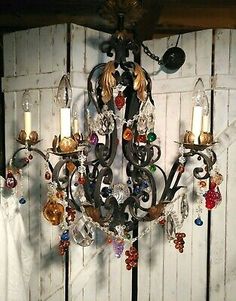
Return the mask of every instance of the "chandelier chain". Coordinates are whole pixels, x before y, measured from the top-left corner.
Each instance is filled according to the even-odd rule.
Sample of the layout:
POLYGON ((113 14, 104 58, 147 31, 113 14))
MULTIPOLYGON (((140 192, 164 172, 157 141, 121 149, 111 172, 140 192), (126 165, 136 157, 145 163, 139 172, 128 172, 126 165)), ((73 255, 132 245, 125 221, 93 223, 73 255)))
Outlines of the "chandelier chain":
POLYGON ((158 56, 151 52, 149 48, 145 45, 143 43, 142 41, 141 46, 143 47, 144 53, 152 59, 158 62, 159 65, 161 61, 160 60, 159 56, 158 56))

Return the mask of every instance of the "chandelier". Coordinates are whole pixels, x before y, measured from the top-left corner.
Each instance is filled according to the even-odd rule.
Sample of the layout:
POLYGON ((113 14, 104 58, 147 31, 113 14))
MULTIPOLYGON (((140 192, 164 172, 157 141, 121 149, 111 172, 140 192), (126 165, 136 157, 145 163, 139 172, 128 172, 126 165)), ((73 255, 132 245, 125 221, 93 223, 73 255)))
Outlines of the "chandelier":
MULTIPOLYGON (((154 101, 152 97, 152 83, 147 71, 138 62, 127 60, 131 51, 136 57, 140 49, 140 44, 135 41, 130 33, 124 29, 124 13, 118 13, 118 29, 109 40, 101 44, 101 50, 114 59, 106 63, 99 64, 92 69, 88 77, 87 85, 88 97, 85 112, 85 133, 80 132, 78 105, 72 101, 72 91, 69 74, 65 74, 60 81, 56 97, 60 119, 60 134, 54 136, 51 147, 44 153, 36 145, 40 142, 37 132, 31 129, 32 98, 28 90, 23 94, 22 105, 24 112, 24 129, 20 131, 17 141, 23 145, 13 154, 6 171, 6 187, 14 189, 19 185, 23 168, 30 163, 34 152, 40 155, 46 164, 45 179, 48 185, 47 201, 42 209, 44 217, 54 226, 59 226, 61 230, 59 245, 59 251, 62 256, 68 249, 71 240, 83 247, 93 244, 96 227, 105 233, 109 242, 112 242, 116 256, 120 257, 126 244, 130 247, 125 253, 127 270, 131 269, 137 265, 138 253, 133 243, 150 231, 152 227, 158 224, 165 227, 168 239, 172 239, 178 252, 183 253, 185 233, 181 232, 181 227, 188 214, 188 202, 184 186, 179 184, 189 159, 196 156, 199 164, 193 171, 193 176, 199 181, 200 193, 208 210, 215 208, 221 201, 219 186, 222 181, 222 176, 214 167, 216 156, 212 148, 214 141, 210 129, 209 105, 202 80, 198 79, 193 90, 193 109, 191 130, 186 131, 183 142, 179 142, 179 153, 168 175, 164 171, 158 164, 161 154, 160 141, 154 130, 155 119, 154 113, 154 101), (112 166, 117 159, 125 162, 125 176, 118 176, 123 171, 112 166), (137 236, 132 235, 140 223, 147 223, 146 229, 137 236), (180 218, 173 213, 173 203, 178 203, 180 207, 180 218), (157 175, 163 179, 162 192, 158 191, 157 175), (27 155, 19 157, 22 152, 27 155)), ((166 68, 173 71, 179 68, 184 63, 184 51, 176 46, 167 50, 162 59, 150 55, 150 51, 142 44, 146 53, 166 68)), ((200 207, 194 223, 199 226, 203 224, 200 207)), ((27 201, 21 195, 19 202, 23 204, 27 201)))

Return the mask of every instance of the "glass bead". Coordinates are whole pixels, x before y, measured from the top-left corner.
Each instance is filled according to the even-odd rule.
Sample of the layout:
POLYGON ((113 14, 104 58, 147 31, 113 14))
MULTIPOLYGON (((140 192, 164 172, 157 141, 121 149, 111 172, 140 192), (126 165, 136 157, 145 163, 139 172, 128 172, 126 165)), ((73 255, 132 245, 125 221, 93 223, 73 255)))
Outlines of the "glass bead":
POLYGON ((129 185, 133 184, 132 183, 132 182, 129 178, 127 181, 128 186, 129 185))
POLYGON ((154 132, 150 132, 147 137, 149 142, 151 142, 155 141, 157 137, 155 133, 154 132))
POLYGON ((195 219, 194 223, 198 226, 202 226, 203 224, 203 222, 200 217, 199 217, 195 219))
POLYGON ((25 205, 26 201, 24 197, 22 197, 19 199, 19 203, 23 205, 24 203, 25 205))
POLYGON ((185 169, 184 165, 180 164, 178 167, 178 171, 179 173, 183 173, 185 170, 185 169))
POLYGON ((49 171, 46 171, 44 176, 46 180, 50 180, 51 179, 51 175, 49 171))
POLYGON ((123 133, 123 139, 127 141, 131 141, 133 138, 133 134, 131 129, 130 128, 126 128, 124 132, 123 133))
POLYGON ((92 133, 89 138, 89 140, 90 144, 95 145, 98 143, 99 139, 96 133, 92 133))
POLYGON ((69 231, 64 231, 61 236, 61 240, 69 240, 69 231))
POLYGON ((146 143, 146 139, 147 141, 146 136, 147 135, 138 135, 136 139, 136 141, 142 143, 146 143))
POLYGON ((156 170, 156 166, 153 164, 149 166, 149 170, 152 172, 155 172, 156 170))
POLYGON ((101 195, 106 198, 109 196, 109 188, 107 187, 103 187, 101 191, 101 195))

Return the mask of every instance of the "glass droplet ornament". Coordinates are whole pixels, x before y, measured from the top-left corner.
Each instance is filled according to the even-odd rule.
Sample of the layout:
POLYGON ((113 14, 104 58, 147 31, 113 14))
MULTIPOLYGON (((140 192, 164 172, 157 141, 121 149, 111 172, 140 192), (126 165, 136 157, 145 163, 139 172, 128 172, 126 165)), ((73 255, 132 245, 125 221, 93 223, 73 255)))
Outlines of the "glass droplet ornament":
POLYGON ((198 226, 202 226, 203 224, 203 222, 200 217, 199 217, 195 219, 194 223, 198 226))
POLYGON ((22 197, 19 199, 19 203, 22 205, 26 203, 26 201, 24 197, 22 197))
POLYGON ((147 137, 149 142, 154 142, 155 141, 157 137, 155 133, 154 132, 150 132, 147 137))
POLYGON ((115 104, 118 109, 118 110, 122 109, 125 104, 125 99, 122 92, 120 91, 119 91, 117 96, 115 98, 115 104))
POLYGON ((69 232, 70 231, 66 230, 62 233, 61 238, 61 240, 69 240, 70 236, 69 237, 69 232))
POLYGON ((51 175, 49 171, 46 171, 44 176, 46 180, 50 180, 51 179, 51 175))
POLYGON ((17 183, 17 181, 14 176, 12 172, 10 171, 8 171, 5 182, 6 187, 11 189, 16 187, 17 183))
POLYGON ((123 139, 127 141, 131 141, 133 138, 133 134, 131 129, 130 128, 126 128, 123 133, 123 139))
POLYGON ((64 206, 56 201, 51 199, 50 198, 44 206, 43 210, 43 214, 46 220, 47 220, 53 225, 58 225, 62 222, 64 211, 64 206))
POLYGON ((90 144, 95 145, 98 143, 99 139, 96 133, 92 133, 89 137, 89 142, 90 144))
POLYGON ((155 172, 156 170, 156 166, 153 164, 149 166, 149 170, 152 172, 155 172))

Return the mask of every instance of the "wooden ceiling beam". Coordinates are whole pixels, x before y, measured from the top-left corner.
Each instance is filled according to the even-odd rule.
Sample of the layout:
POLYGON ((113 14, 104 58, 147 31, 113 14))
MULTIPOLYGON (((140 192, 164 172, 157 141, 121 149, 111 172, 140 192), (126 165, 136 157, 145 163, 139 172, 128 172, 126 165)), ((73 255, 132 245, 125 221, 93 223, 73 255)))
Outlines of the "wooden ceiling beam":
POLYGON ((207 5, 203 6, 196 5, 191 7, 190 4, 182 5, 174 5, 174 4, 170 6, 163 6, 159 20, 156 30, 159 26, 170 27, 175 27, 177 28, 181 26, 187 28, 195 27, 202 28, 236 28, 236 5, 213 5, 211 6, 207 5))

